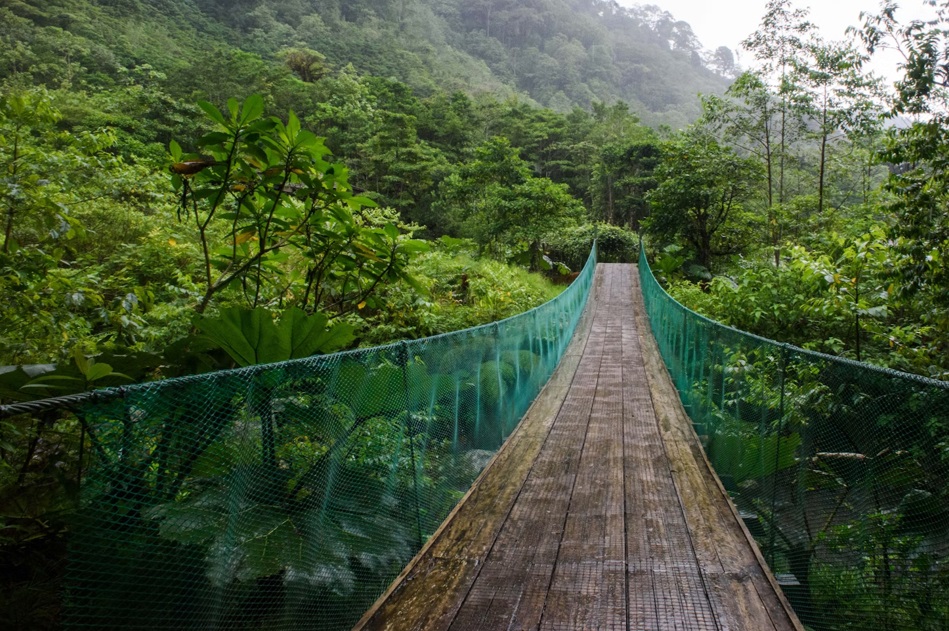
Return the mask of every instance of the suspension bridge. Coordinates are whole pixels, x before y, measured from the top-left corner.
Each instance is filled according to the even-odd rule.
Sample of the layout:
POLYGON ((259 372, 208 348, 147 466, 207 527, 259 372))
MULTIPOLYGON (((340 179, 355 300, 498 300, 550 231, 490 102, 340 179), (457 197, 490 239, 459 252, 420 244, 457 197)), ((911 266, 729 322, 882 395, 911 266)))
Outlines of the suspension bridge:
POLYGON ((788 630, 801 628, 710 468, 649 333, 635 265, 599 265, 587 310, 560 366, 523 421, 457 509, 385 595, 364 617, 357 629, 684 629, 699 631, 729 629, 788 630))
POLYGON ((61 607, 66 628, 125 629, 619 629, 628 631, 949 629, 949 511, 944 482, 949 472, 949 391, 944 383, 794 348, 724 327, 682 307, 660 288, 642 255, 638 265, 596 264, 595 248, 582 273, 557 299, 499 323, 426 339, 25 404, 0 406, 1 415, 77 418, 83 428, 81 493, 71 523, 61 607))

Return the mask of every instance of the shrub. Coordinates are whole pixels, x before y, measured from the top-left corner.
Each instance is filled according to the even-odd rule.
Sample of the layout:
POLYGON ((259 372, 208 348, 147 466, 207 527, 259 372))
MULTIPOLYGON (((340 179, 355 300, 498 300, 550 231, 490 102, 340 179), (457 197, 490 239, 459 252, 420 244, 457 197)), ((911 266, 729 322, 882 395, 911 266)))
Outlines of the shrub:
POLYGON ((579 271, 587 259, 594 240, 598 242, 598 262, 632 263, 636 261, 639 253, 639 238, 637 234, 627 229, 604 223, 588 224, 565 230, 548 242, 548 250, 552 259, 563 262, 574 271, 579 271))

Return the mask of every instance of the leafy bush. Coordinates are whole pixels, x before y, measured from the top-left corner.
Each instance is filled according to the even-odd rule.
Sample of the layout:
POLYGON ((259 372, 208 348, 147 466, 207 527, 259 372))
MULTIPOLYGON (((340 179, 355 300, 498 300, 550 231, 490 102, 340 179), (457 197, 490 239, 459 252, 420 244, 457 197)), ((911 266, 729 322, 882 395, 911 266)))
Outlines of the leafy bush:
POLYGON ((637 234, 627 229, 605 223, 591 223, 563 231, 547 244, 551 258, 563 262, 574 271, 579 271, 587 259, 594 240, 598 242, 598 261, 610 263, 634 263, 639 255, 639 238, 637 234))
POLYGON ((429 294, 424 296, 405 284, 391 285, 384 289, 378 300, 379 307, 364 315, 362 322, 362 345, 369 346, 401 338, 413 339, 476 326, 512 316, 537 306, 555 297, 561 289, 539 275, 530 273, 521 268, 491 259, 475 258, 475 247, 470 241, 442 238, 433 251, 416 256, 407 271, 429 294))

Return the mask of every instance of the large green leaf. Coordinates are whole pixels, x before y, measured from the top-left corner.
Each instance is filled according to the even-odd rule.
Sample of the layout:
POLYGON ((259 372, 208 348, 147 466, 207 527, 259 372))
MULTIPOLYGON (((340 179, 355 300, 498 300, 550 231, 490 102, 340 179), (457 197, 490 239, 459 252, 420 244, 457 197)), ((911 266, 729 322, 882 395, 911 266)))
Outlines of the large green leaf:
POLYGON ((264 308, 248 309, 233 307, 224 309, 215 317, 201 317, 196 320, 195 325, 203 334, 228 353, 233 360, 242 366, 271 363, 310 356, 314 354, 331 352, 340 349, 353 339, 353 326, 342 322, 328 327, 328 318, 320 313, 309 315, 297 308, 288 309, 281 314, 279 323, 275 322, 272 312, 264 308))
POLYGON ((398 520, 398 504, 385 485, 355 465, 341 468, 324 466, 317 470, 303 502, 288 499, 285 494, 285 479, 280 476, 268 475, 257 466, 238 466, 213 484, 198 490, 182 500, 153 507, 146 512, 147 518, 157 522, 161 538, 184 544, 203 546, 205 551, 205 575, 216 587, 249 582, 259 578, 282 574, 287 584, 296 582, 313 587, 323 587, 342 595, 349 593, 354 585, 353 559, 369 571, 393 573, 411 557, 412 531, 398 520), (333 478, 346 481, 346 488, 334 489, 333 478))
POLYGON ((197 104, 206 114, 210 119, 224 127, 227 127, 227 123, 223 116, 215 106, 208 102, 199 100, 197 104))
POLYGON ((0 399, 5 403, 17 401, 26 401, 47 396, 49 394, 41 393, 35 394, 22 388, 28 385, 31 381, 40 377, 54 372, 58 367, 54 364, 33 364, 35 365, 5 366, 0 366, 0 399))
POLYGON ((757 479, 771 475, 796 464, 797 451, 801 443, 801 436, 796 433, 781 437, 774 435, 762 437, 755 435, 742 435, 724 432, 715 436, 710 450, 713 463, 717 472, 721 475, 731 476, 736 483, 751 479, 757 479))
POLYGON ((352 325, 344 323, 339 323, 328 327, 328 317, 321 313, 307 314, 299 308, 292 308, 283 312, 280 319, 279 328, 282 335, 288 338, 290 346, 290 355, 288 359, 307 357, 317 353, 327 353, 341 349, 354 339, 354 329, 352 325))
POLYGON ((756 479, 768 476, 792 466, 796 463, 797 450, 801 442, 800 434, 794 433, 786 437, 768 436, 761 438, 753 438, 744 442, 741 462, 735 477, 737 482, 748 479, 756 479))
POLYGON ((257 119, 263 114, 265 106, 263 97, 259 94, 252 94, 246 98, 243 104, 241 115, 241 123, 245 125, 257 119))

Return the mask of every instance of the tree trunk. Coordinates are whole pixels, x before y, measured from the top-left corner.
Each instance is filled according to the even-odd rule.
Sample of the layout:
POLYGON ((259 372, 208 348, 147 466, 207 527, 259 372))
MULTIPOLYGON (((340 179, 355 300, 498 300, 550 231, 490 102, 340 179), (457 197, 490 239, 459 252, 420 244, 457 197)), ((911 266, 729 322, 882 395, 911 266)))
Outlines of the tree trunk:
POLYGON ((5 229, 4 241, 2 250, 4 254, 8 254, 10 250, 10 246, 12 238, 12 232, 15 212, 13 206, 10 206, 7 215, 7 219, 5 229))
POLYGON ((822 131, 820 152, 819 165, 818 202, 818 215, 822 214, 824 203, 824 188, 826 165, 826 149, 828 138, 826 92, 826 86, 825 88, 824 102, 822 112, 822 131))
POLYGON ((536 240, 530 244, 530 271, 535 272, 539 271, 540 267, 541 252, 540 247, 540 242, 536 240))

